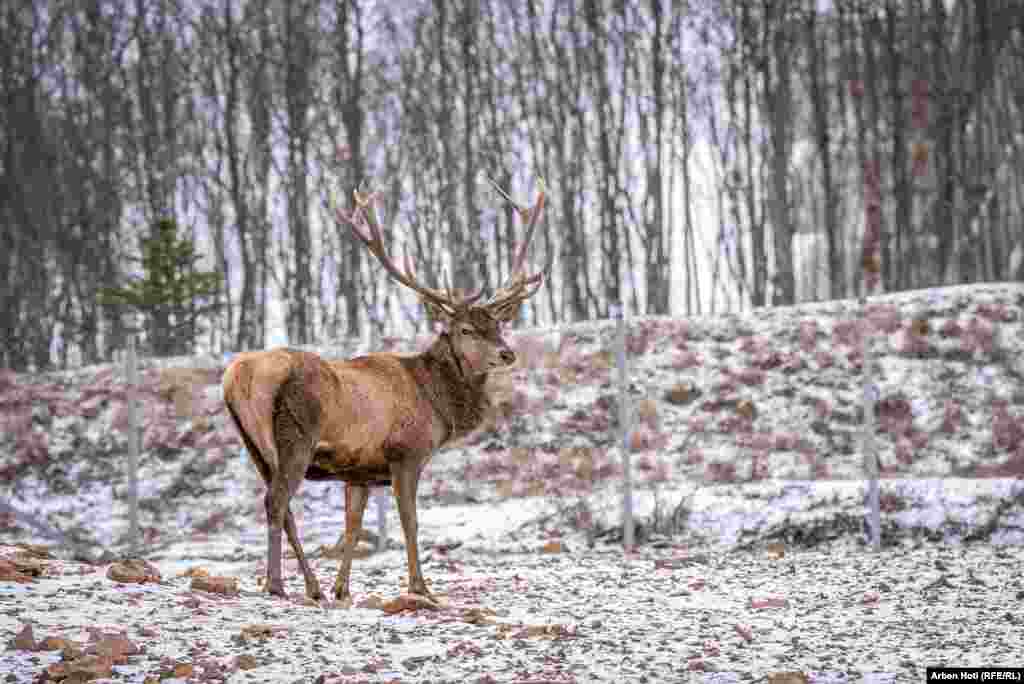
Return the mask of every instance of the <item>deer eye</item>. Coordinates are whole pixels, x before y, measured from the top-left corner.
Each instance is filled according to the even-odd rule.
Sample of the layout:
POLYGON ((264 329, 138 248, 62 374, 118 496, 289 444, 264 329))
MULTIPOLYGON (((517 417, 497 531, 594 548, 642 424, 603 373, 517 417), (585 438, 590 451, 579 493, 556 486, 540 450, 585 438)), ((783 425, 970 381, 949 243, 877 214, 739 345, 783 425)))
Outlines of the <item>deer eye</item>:
POLYGON ((466 327, 463 327, 461 331, 463 335, 474 335, 477 333, 474 329, 466 327))

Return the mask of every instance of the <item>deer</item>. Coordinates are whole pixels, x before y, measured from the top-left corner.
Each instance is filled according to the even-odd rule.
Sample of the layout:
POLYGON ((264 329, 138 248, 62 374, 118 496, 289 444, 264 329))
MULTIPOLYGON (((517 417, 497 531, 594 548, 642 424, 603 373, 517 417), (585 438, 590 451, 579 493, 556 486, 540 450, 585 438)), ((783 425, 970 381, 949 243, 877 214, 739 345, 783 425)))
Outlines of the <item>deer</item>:
POLYGON ((379 263, 391 279, 416 293, 442 328, 424 352, 412 354, 381 352, 331 362, 314 353, 285 347, 238 354, 226 368, 222 381, 224 400, 230 417, 266 487, 264 502, 268 533, 267 544, 266 590, 273 596, 286 597, 282 575, 282 530, 287 537, 304 579, 306 596, 319 605, 327 603, 303 550, 290 503, 304 480, 345 482, 344 544, 333 591, 337 606, 351 607, 350 581, 351 567, 371 487, 391 485, 404 537, 408 570, 408 592, 436 603, 420 571, 418 543, 417 492, 421 474, 436 451, 470 434, 483 424, 491 405, 485 386, 490 373, 511 370, 517 357, 503 337, 503 327, 515 319, 523 303, 538 292, 551 265, 551 254, 542 270, 527 275, 524 262, 546 200, 543 184, 532 207, 519 206, 495 184, 495 189, 512 204, 525 227, 523 239, 515 253, 506 279, 485 302, 483 287, 473 292, 427 287, 415 274, 407 252, 401 269, 387 252, 375 206, 377 194, 355 190, 351 213, 335 208, 338 219, 350 227, 354 236, 379 263))

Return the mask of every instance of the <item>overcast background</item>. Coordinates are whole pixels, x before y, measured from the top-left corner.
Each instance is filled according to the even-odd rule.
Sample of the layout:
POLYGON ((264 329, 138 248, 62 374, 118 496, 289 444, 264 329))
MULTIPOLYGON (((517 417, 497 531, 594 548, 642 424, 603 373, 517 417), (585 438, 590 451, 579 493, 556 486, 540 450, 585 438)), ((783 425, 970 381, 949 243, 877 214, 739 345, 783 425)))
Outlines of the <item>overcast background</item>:
POLYGON ((138 247, 158 218, 173 218, 222 275, 218 313, 203 320, 182 350, 237 351, 281 343, 320 344, 348 335, 407 334, 425 325, 413 298, 389 283, 328 209, 331 195, 343 204, 363 181, 380 191, 394 249, 405 244, 428 283, 449 271, 458 287, 499 284, 522 227, 485 180, 491 177, 526 204, 544 177, 551 195, 531 256, 535 268, 554 250, 553 279, 524 311, 524 323, 541 325, 604 317, 621 301, 629 314, 690 314, 859 295, 862 289, 861 242, 873 206, 882 231, 882 290, 893 291, 949 283, 1021 279, 1024 12, 1011 0, 819 1, 704 0, 371 2, 356 0, 73 0, 5 3, 0 15, 0 356, 0 366, 28 370, 102 360, 121 347, 139 315, 104 304, 96 294, 137 274, 138 247))

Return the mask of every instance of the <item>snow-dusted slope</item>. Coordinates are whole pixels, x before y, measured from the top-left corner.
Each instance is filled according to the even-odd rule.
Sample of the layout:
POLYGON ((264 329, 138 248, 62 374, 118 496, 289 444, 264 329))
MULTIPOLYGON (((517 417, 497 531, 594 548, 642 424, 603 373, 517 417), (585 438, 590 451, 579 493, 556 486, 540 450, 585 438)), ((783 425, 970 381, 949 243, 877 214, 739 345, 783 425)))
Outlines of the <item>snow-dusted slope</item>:
MULTIPOLYGON (((613 357, 614 323, 599 322, 516 333, 523 368, 493 383, 499 409, 491 426, 434 459, 421 486, 421 546, 428 557, 427 573, 453 605, 442 613, 387 617, 375 610, 331 611, 249 595, 221 600, 192 591, 176 574, 194 565, 239 578, 244 590, 255 591, 266 550, 261 487, 221 409, 218 382, 224 359, 177 359, 142 363, 143 455, 139 469, 144 555, 164 571, 166 584, 129 589, 70 561, 70 556, 123 556, 127 517, 125 391, 118 367, 104 366, 34 377, 0 375, 0 494, 22 517, 0 511, 0 543, 51 543, 47 576, 26 587, 0 582, 0 637, 6 642, 27 622, 38 632, 75 638, 85 624, 119 625, 148 649, 116 678, 133 682, 159 670, 159 657, 222 659, 233 681, 313 681, 324 672, 346 681, 452 681, 489 676, 502 681, 678 680, 689 667, 763 673, 786 669, 919 674, 927 663, 1003 663, 1023 645, 1017 628, 1024 513, 1024 286, 994 284, 905 293, 872 300, 872 355, 877 359, 883 520, 887 548, 877 557, 861 550, 860 315, 855 302, 836 302, 692 319, 642 318, 630 320, 630 390, 635 421, 632 457, 641 548, 625 563, 617 548, 621 476, 613 357), (280 622, 289 628, 264 641, 235 643, 243 623, 280 622), (464 612, 475 607, 493 610, 501 626, 467 624, 464 612), (258 668, 240 671, 228 661, 244 651, 257 654, 258 668), (785 607, 751 608, 766 594, 786 596, 785 607), (558 628, 514 633, 544 623, 558 628), (66 537, 55 545, 46 528, 66 537)), ((337 484, 307 483, 293 505, 307 550, 331 544, 341 531, 343 495, 337 484)), ((405 571, 400 535, 392 519, 388 551, 358 562, 352 583, 359 599, 371 591, 393 596, 405 571)), ((28 682, 54 657, 9 650, 0 655, 0 669, 28 682)), ((320 556, 314 564, 326 587, 337 563, 320 556)), ((324 353, 343 356, 356 350, 339 344, 324 353)), ((288 590, 301 593, 301 580, 291 572, 288 590)), ((372 504, 366 527, 376 529, 372 504)))

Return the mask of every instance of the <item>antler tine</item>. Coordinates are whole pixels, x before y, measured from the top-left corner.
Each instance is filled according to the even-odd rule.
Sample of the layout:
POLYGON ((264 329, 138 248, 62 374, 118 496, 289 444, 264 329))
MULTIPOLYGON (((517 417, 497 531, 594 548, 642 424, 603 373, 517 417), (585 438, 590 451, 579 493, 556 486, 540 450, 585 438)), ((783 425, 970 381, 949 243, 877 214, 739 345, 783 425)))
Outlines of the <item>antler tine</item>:
POLYGON ((524 208, 519 205, 490 178, 491 183, 500 194, 515 207, 525 221, 528 216, 529 222, 524 237, 515 254, 507 280, 495 293, 487 304, 494 314, 503 319, 511 316, 511 307, 515 306, 536 294, 543 283, 544 277, 549 270, 553 261, 553 252, 549 253, 546 267, 533 275, 527 275, 523 270, 528 250, 537 227, 546 199, 546 190, 543 180, 539 181, 540 189, 536 202, 531 208, 524 208))
POLYGON ((536 202, 532 208, 522 207, 503 189, 491 177, 486 178, 495 190, 523 216, 530 216, 530 221, 526 234, 514 258, 510 272, 510 281, 519 275, 526 257, 528 248, 530 244, 546 199, 546 188, 543 179, 539 179, 540 190, 536 202))
POLYGON ((528 210, 530 214, 530 222, 523 240, 517 253, 510 273, 513 277, 520 274, 527 255, 527 251, 532 240, 534 233, 539 222, 539 217, 542 211, 546 197, 545 191, 541 182, 541 188, 534 206, 528 210))
POLYGON ((382 233, 373 202, 375 198, 374 193, 367 193, 356 190, 354 194, 355 205, 350 216, 345 214, 340 208, 336 208, 337 215, 340 220, 349 224, 357 238, 378 260, 391 277, 452 314, 458 304, 434 290, 421 284, 413 273, 412 265, 406 249, 405 254, 405 271, 399 268, 389 256, 383 242, 382 233), (365 224, 369 230, 369 235, 364 234, 361 224, 365 224))

